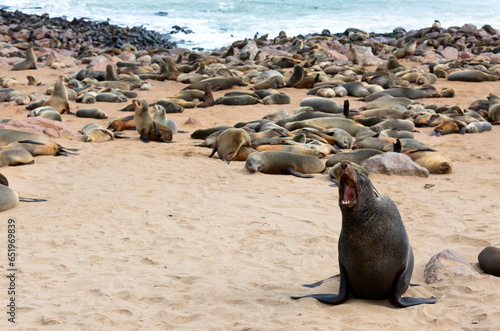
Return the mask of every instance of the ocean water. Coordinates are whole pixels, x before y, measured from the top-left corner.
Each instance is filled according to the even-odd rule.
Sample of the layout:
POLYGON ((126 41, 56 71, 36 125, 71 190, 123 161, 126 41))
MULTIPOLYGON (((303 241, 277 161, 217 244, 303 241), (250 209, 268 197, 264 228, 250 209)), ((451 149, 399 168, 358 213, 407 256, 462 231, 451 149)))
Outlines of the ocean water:
POLYGON ((403 27, 408 30, 431 26, 435 19, 439 20, 443 27, 460 26, 466 23, 471 23, 480 27, 487 23, 500 30, 500 0, 486 0, 475 2, 458 0, 411 1, 389 0, 385 1, 373 0, 346 0, 330 1, 278 0, 259 0, 255 1, 239 0, 216 1, 212 0, 185 0, 181 1, 163 0, 151 1, 129 0, 68 0, 64 1, 44 0, 0 0, 0 6, 6 6, 8 10, 19 10, 26 13, 39 14, 47 13, 52 17, 64 16, 68 19, 84 17, 93 20, 108 20, 112 24, 131 27, 140 26, 163 33, 173 31, 172 27, 176 25, 192 32, 188 34, 178 33, 173 36, 179 47, 193 48, 198 47, 210 50, 226 46, 234 41, 268 33, 270 38, 277 36, 282 29, 289 36, 319 32, 328 28, 332 33, 343 32, 346 28, 353 27, 369 32, 390 32, 397 27, 403 27))

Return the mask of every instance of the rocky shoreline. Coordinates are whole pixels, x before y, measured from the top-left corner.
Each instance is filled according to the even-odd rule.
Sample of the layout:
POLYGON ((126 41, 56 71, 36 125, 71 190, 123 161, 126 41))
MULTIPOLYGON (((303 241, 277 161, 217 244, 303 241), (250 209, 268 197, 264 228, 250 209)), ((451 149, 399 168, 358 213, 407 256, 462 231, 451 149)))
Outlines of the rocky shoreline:
POLYGON ((19 11, 11 12, 0 8, 0 20, 2 27, 0 31, 0 41, 16 43, 31 42, 41 45, 45 39, 51 39, 51 45, 56 45, 63 48, 77 47, 79 45, 86 45, 98 48, 119 48, 126 44, 133 44, 139 49, 144 49, 150 47, 157 47, 176 48, 176 43, 172 41, 169 34, 161 34, 155 31, 151 31, 141 27, 121 27, 104 22, 95 22, 84 18, 69 20, 59 17, 50 18, 48 14, 36 15, 25 14, 19 11))

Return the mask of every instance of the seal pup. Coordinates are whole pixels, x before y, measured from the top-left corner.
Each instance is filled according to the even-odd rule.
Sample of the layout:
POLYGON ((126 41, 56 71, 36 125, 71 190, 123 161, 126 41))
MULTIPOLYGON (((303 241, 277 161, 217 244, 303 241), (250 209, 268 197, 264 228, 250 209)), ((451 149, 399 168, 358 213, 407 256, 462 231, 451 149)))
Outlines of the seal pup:
POLYGON ((479 122, 473 122, 469 123, 466 127, 466 133, 480 133, 486 131, 490 131, 492 130, 492 126, 491 123, 487 122, 483 121, 485 122, 477 121, 479 122))
POLYGON ((155 141, 170 142, 172 139, 172 130, 166 126, 158 123, 154 122, 148 110, 148 105, 146 100, 142 99, 139 101, 134 99, 135 111, 134 116, 135 120, 136 128, 140 136, 140 140, 147 144, 150 140, 155 141))
POLYGON ((245 165, 248 171, 252 173, 259 172, 270 174, 291 174, 298 177, 305 178, 313 178, 312 173, 322 173, 325 169, 325 164, 315 156, 278 151, 265 151, 261 152, 255 152, 249 155, 245 165))
POLYGON ((126 138, 125 136, 121 136, 120 133, 114 133, 109 130, 105 129, 101 127, 96 123, 89 123, 84 126, 79 132, 83 134, 83 142, 92 142, 94 143, 99 142, 103 142, 111 140, 115 138, 126 138))
POLYGON ((488 246, 479 253, 478 258, 479 266, 485 273, 500 277, 500 248, 492 246, 488 246))
POLYGON ((14 65, 12 69, 12 70, 16 71, 20 70, 37 69, 36 64, 36 57, 33 51, 33 47, 34 46, 30 45, 27 50, 25 59, 21 62, 14 65))
POLYGON ((129 129, 136 129, 134 115, 131 115, 123 117, 110 121, 110 122, 107 129, 113 131, 121 131, 129 129))
POLYGON ((153 111, 152 120, 158 124, 161 124, 170 128, 171 129, 173 134, 177 133, 178 131, 178 127, 176 123, 172 120, 167 118, 166 113, 166 111, 164 107, 158 104, 153 105, 153 111))
POLYGON ((74 114, 70 110, 68 99, 68 94, 64 82, 64 78, 61 74, 58 78, 54 86, 54 89, 49 99, 43 103, 43 106, 50 106, 57 110, 61 114, 65 113, 70 114, 74 114))
MULTIPOLYGON (((300 296, 292 296, 293 299, 312 297, 324 303, 335 305, 341 304, 348 300, 350 294, 358 298, 371 299, 387 299, 396 306, 402 308, 422 304, 433 304, 438 300, 434 297, 424 298, 401 297, 409 286, 414 264, 414 258, 412 248, 400 214, 396 205, 390 198, 380 194, 366 175, 359 171, 348 162, 342 162, 341 167, 338 173, 339 204, 342 214, 342 228, 338 243, 340 276, 340 286, 338 294, 315 294, 300 296)), ((321 281, 308 287, 316 287, 322 284, 321 281)))

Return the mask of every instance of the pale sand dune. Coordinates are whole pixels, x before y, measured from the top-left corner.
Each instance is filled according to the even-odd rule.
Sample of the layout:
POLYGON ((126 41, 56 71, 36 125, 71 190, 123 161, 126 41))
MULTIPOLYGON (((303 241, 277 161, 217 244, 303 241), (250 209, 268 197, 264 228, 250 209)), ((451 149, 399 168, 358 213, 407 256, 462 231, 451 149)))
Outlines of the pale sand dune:
MULTIPOLYGON (((500 246, 500 163, 497 148, 500 132, 496 126, 493 131, 479 134, 430 137, 431 128, 420 129, 415 138, 449 155, 456 170, 450 175, 432 175, 428 178, 372 175, 371 179, 380 192, 392 198, 399 207, 415 254, 415 266, 412 281, 423 285, 409 289, 407 294, 419 297, 437 296, 437 304, 396 309, 387 300, 373 301, 352 298, 341 306, 328 306, 311 299, 291 300, 290 295, 337 291, 337 281, 330 281, 315 290, 299 286, 339 273, 337 244, 341 223, 337 188, 331 187, 327 176, 319 174, 312 179, 247 173, 243 162, 225 163, 216 158, 209 159, 210 149, 192 146, 199 142, 183 132, 174 136, 175 143, 141 143, 135 130, 124 132, 130 138, 95 144, 59 138, 60 145, 81 149, 78 156, 63 157, 39 156, 32 165, 0 169, 20 196, 48 199, 46 203, 21 203, 15 208, 1 214, 1 238, 6 238, 7 218, 17 221, 17 326, 19 330, 41 329, 54 330, 176 329, 191 330, 429 330, 494 330, 500 326, 500 279, 483 274, 477 266, 477 254, 487 245, 500 246), (456 250, 480 272, 476 277, 456 276, 429 286, 424 283, 424 268, 430 257, 446 248, 456 250)), ((206 109, 186 109, 182 114, 168 114, 184 130, 192 132, 199 126, 182 125, 190 116, 199 119, 204 127, 262 118, 266 114, 284 108, 291 115, 308 90, 284 89, 292 99, 291 105, 217 106, 206 109)), ((466 106, 476 99, 483 99, 491 92, 500 93, 498 82, 476 83, 449 82, 440 79, 435 87, 454 86, 458 95, 452 99, 425 99, 424 103, 448 104, 461 103, 466 106)), ((27 73, 1 70, 0 75, 16 77, 20 82, 15 89, 41 93, 62 72, 71 73, 75 68, 58 71, 44 68, 27 73), (48 85, 37 87, 25 86, 28 73, 48 85)), ((153 90, 138 94, 149 102, 175 94, 185 85, 173 82, 153 82, 153 90)), ((63 122, 75 131, 91 121, 107 126, 108 120, 83 119, 63 114, 63 122)), ((24 118, 28 112, 21 106, 1 104, 1 118, 24 118)), ((111 117, 124 116, 118 110, 126 104, 96 103, 111 117)), ((4 315, 0 320, 0 328, 10 327, 6 315, 6 282, 3 282, 2 298, 4 315)), ((6 270, 6 240, 2 239, 0 266, 6 270)), ((89 106, 71 102, 72 110, 89 106)), ((350 99, 355 109, 364 103, 350 99)))

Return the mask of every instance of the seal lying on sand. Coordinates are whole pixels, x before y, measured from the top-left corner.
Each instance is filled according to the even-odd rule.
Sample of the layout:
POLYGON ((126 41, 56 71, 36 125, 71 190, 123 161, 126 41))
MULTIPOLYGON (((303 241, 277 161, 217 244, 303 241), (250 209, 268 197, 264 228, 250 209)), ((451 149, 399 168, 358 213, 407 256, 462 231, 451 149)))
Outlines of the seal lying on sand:
MULTIPOLYGON (((343 303, 349 298, 350 293, 359 298, 374 299, 387 299, 397 307, 406 307, 426 303, 434 303, 438 300, 434 297, 424 298, 401 297, 409 286, 414 264, 414 255, 407 234, 397 207, 391 199, 378 193, 367 176, 357 170, 349 162, 342 162, 338 175, 339 203, 342 214, 342 228, 338 243, 340 275, 340 286, 338 294, 315 294, 291 297, 295 299, 306 297, 311 297, 325 303, 336 305, 343 303)), ((314 287, 321 285, 321 281, 307 286, 314 287)))
POLYGON ((298 177, 307 178, 312 178, 311 173, 317 173, 325 171, 325 164, 321 160, 314 156, 278 151, 265 151, 263 152, 255 152, 249 155, 246 161, 246 167, 250 173, 259 172, 270 174, 291 174, 298 177))

